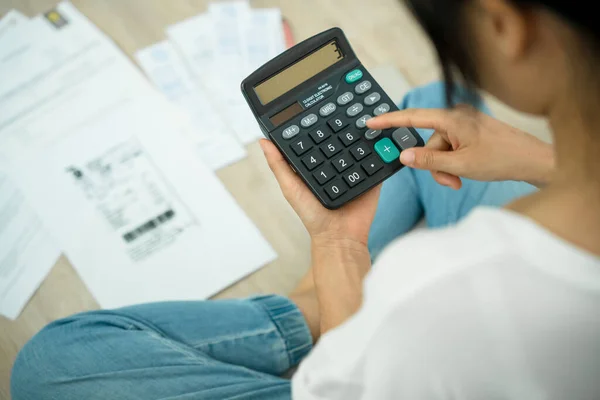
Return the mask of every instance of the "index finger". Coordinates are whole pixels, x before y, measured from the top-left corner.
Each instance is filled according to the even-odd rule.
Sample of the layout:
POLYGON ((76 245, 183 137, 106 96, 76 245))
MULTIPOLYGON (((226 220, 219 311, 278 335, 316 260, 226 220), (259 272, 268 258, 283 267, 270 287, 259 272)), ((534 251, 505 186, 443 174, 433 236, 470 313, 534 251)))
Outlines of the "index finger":
POLYGON ((444 132, 453 127, 455 121, 453 115, 450 110, 442 109, 405 109, 407 110, 398 111, 382 115, 368 120, 366 125, 371 129, 386 129, 396 127, 411 127, 429 129, 433 129, 437 131, 444 132))

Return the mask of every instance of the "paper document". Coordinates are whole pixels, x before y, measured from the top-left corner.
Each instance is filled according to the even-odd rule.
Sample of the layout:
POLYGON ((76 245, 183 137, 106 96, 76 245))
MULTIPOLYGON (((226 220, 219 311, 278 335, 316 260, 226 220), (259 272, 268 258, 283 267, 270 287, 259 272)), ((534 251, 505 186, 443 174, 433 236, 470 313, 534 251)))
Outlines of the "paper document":
POLYGON ((217 111, 216 104, 210 101, 203 87, 197 84, 178 53, 170 42, 163 41, 136 52, 136 58, 139 64, 153 84, 175 104, 179 106, 187 115, 191 122, 190 138, 197 146, 198 152, 201 158, 211 169, 216 170, 238 161, 246 156, 246 151, 238 142, 234 134, 217 111))
POLYGON ((82 127, 67 139, 46 150, 43 155, 27 160, 14 169, 22 188, 58 239, 89 289, 101 306, 110 308, 151 301, 204 299, 274 259, 277 255, 211 171, 198 158, 182 133, 175 130, 170 113, 164 113, 166 100, 155 96, 129 101, 92 124, 82 127))
MULTIPOLYGON (((30 298, 52 268, 60 254, 60 250, 52 238, 43 228, 40 220, 24 199, 19 190, 5 173, 0 169, 0 314, 11 319, 16 319, 30 298)), ((0 20, 0 37, 28 21, 27 17, 15 10, 12 10, 0 20)))
MULTIPOLYGON (((10 76, 0 81, 0 163, 21 191, 13 189, 12 203, 22 207, 29 201, 102 307, 115 307, 150 301, 206 298, 275 258, 275 253, 210 170, 199 160, 196 144, 189 140, 188 122, 148 81, 120 50, 69 3, 60 3, 53 12, 35 18, 0 37, 0 76, 10 76)), ((0 193, 11 193, 5 187, 0 193)))
POLYGON ((250 143, 264 136, 259 127, 240 90, 241 81, 255 69, 281 52, 284 46, 281 16, 277 9, 251 10, 246 2, 219 2, 210 4, 208 13, 197 16, 168 27, 167 34, 170 40, 182 55, 197 81, 205 86, 210 96, 214 100, 221 115, 236 116, 227 119, 241 143, 250 143))

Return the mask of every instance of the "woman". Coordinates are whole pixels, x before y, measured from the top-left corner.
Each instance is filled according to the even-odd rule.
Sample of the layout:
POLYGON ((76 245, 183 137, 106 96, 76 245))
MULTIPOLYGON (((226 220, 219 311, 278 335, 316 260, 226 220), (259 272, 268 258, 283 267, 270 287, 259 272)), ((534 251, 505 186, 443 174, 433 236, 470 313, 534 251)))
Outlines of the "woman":
POLYGON ((600 31, 596 23, 593 3, 562 0, 411 0, 411 6, 436 45, 450 90, 434 85, 411 92, 403 103, 405 110, 370 120, 370 129, 407 126, 436 130, 420 132, 429 139, 426 148, 402 152, 401 161, 409 166, 383 185, 338 211, 326 211, 297 178, 271 143, 263 141, 262 147, 286 197, 304 223, 312 238, 312 270, 290 298, 270 296, 241 300, 155 304, 81 314, 51 324, 28 343, 15 361, 12 378, 13 399, 289 399, 567 399, 600 399, 600 177, 600 77, 600 31), (446 97, 457 102, 473 97, 455 90, 451 78, 458 73, 468 85, 481 87, 519 110, 548 117, 555 135, 553 148, 469 106, 442 111, 446 97), (447 227, 404 236, 424 214, 430 226, 447 227), (279 376, 302 361, 291 383, 279 376), (370 262, 385 247, 373 268, 370 262), (523 181, 542 187, 538 192, 523 181))

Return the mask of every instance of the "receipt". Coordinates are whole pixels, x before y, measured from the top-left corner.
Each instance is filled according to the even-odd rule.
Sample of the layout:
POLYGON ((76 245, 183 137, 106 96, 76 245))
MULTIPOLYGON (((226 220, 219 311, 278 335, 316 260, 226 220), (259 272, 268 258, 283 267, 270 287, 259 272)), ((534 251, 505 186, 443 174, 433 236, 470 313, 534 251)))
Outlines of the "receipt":
POLYGON ((139 51, 135 55, 139 64, 153 84, 187 115, 191 126, 187 131, 190 138, 197 146, 200 157, 211 169, 216 170, 243 159, 246 155, 246 151, 238 142, 234 134, 217 111, 214 103, 210 101, 205 89, 196 82, 184 62, 171 43, 167 41, 162 41, 139 51))
POLYGON ((234 7, 235 13, 229 14, 213 5, 214 18, 212 13, 199 15, 169 27, 167 31, 169 39, 182 55, 198 83, 207 89, 209 97, 216 107, 221 116, 229 123, 239 141, 244 144, 254 142, 263 135, 240 90, 241 82, 248 72, 246 57, 245 42, 241 37, 242 28, 239 26, 246 24, 246 14, 239 9, 239 5, 234 7))

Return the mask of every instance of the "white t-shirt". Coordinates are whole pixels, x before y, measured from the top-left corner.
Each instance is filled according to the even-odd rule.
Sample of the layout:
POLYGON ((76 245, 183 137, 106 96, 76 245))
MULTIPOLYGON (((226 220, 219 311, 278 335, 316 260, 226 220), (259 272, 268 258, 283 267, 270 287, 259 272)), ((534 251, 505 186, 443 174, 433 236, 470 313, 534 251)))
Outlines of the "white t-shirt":
POLYGON ((365 282, 365 298, 361 310, 343 325, 325 334, 312 352, 302 363, 292 382, 293 399, 351 400, 356 399, 451 400, 596 400, 600 399, 600 259, 569 244, 520 215, 501 209, 479 208, 461 223, 451 228, 418 232, 397 240, 379 258, 365 282))

